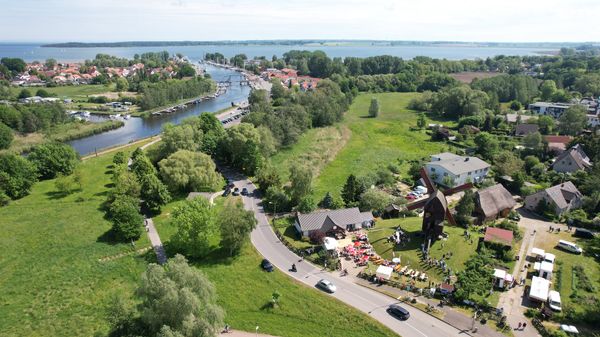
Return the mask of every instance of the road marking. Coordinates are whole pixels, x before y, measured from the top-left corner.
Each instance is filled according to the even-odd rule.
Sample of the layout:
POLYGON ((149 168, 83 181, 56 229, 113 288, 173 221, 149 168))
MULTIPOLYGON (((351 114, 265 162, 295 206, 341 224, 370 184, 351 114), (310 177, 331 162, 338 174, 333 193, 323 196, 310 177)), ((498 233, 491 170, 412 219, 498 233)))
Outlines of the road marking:
MULTIPOLYGON (((406 322, 405 323, 405 324, 423 336, 427 337, 429 336, 425 334, 410 324, 406 322)), ((433 328, 433 325, 432 326, 433 328)))

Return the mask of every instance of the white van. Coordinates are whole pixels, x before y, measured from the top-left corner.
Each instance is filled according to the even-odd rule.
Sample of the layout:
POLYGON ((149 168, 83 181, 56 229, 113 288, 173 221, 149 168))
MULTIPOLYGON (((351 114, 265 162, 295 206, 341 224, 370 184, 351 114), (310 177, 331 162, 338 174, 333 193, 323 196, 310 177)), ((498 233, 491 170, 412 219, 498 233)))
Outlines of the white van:
POLYGON ((558 245, 558 247, 573 253, 580 254, 583 252, 582 248, 577 245, 577 244, 567 241, 563 240, 559 240, 558 245))
POLYGON ((553 290, 549 292, 548 299, 548 304, 551 309, 555 311, 561 311, 561 302, 560 293, 556 291, 553 290))

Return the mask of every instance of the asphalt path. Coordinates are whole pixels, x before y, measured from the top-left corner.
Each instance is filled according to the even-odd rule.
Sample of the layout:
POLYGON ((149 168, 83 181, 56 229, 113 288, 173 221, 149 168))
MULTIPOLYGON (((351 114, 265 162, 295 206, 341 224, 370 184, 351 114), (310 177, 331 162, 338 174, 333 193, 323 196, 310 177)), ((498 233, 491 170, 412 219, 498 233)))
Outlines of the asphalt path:
POLYGON ((270 225, 261 205, 261 201, 255 192, 255 186, 248 180, 242 176, 224 172, 240 190, 246 187, 250 193, 242 198, 246 208, 253 211, 258 222, 257 226, 251 234, 251 241, 258 251, 283 273, 315 289, 315 284, 321 279, 326 279, 336 284, 337 290, 334 294, 327 294, 369 315, 403 337, 428 337, 465 336, 466 334, 442 321, 423 312, 401 303, 410 313, 411 317, 405 321, 401 321, 389 315, 386 310, 390 304, 399 303, 390 297, 353 283, 351 277, 342 277, 337 273, 325 272, 306 261, 302 261, 279 241, 270 225), (290 272, 293 262, 297 267, 297 272, 290 272))

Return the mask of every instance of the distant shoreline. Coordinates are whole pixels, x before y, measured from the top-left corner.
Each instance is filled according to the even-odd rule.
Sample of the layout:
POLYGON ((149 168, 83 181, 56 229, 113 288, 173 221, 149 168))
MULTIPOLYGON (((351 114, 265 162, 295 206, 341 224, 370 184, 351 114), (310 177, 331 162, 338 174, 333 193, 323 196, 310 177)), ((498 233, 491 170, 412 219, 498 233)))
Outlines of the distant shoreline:
POLYGON ((450 46, 459 47, 526 48, 536 48, 559 49, 562 47, 576 47, 586 44, 596 44, 592 42, 525 42, 521 43, 503 42, 475 42, 453 41, 401 41, 379 40, 243 40, 241 41, 134 41, 112 42, 73 42, 44 44, 40 47, 47 48, 96 48, 101 47, 108 48, 131 47, 160 47, 183 46, 246 46, 250 45, 261 46, 304 46, 308 47, 329 46, 375 46, 431 46, 446 47, 450 46))

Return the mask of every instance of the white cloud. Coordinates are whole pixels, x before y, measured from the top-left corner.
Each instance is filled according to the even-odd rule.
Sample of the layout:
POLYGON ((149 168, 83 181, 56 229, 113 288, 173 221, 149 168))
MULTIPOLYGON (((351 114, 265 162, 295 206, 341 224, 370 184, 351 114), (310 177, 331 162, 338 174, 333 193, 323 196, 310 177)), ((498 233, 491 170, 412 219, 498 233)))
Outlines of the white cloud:
POLYGON ((600 2, 592 0, 574 0, 569 2, 560 0, 507 0, 500 2, 473 0, 450 1, 446 0, 373 0, 369 1, 349 0, 252 0, 99 0, 91 1, 69 0, 0 0, 0 40, 57 41, 187 40, 258 39, 299 39, 304 38, 337 39, 451 40, 456 41, 585 41, 600 40, 597 34, 599 26, 594 14, 600 12, 600 2))

